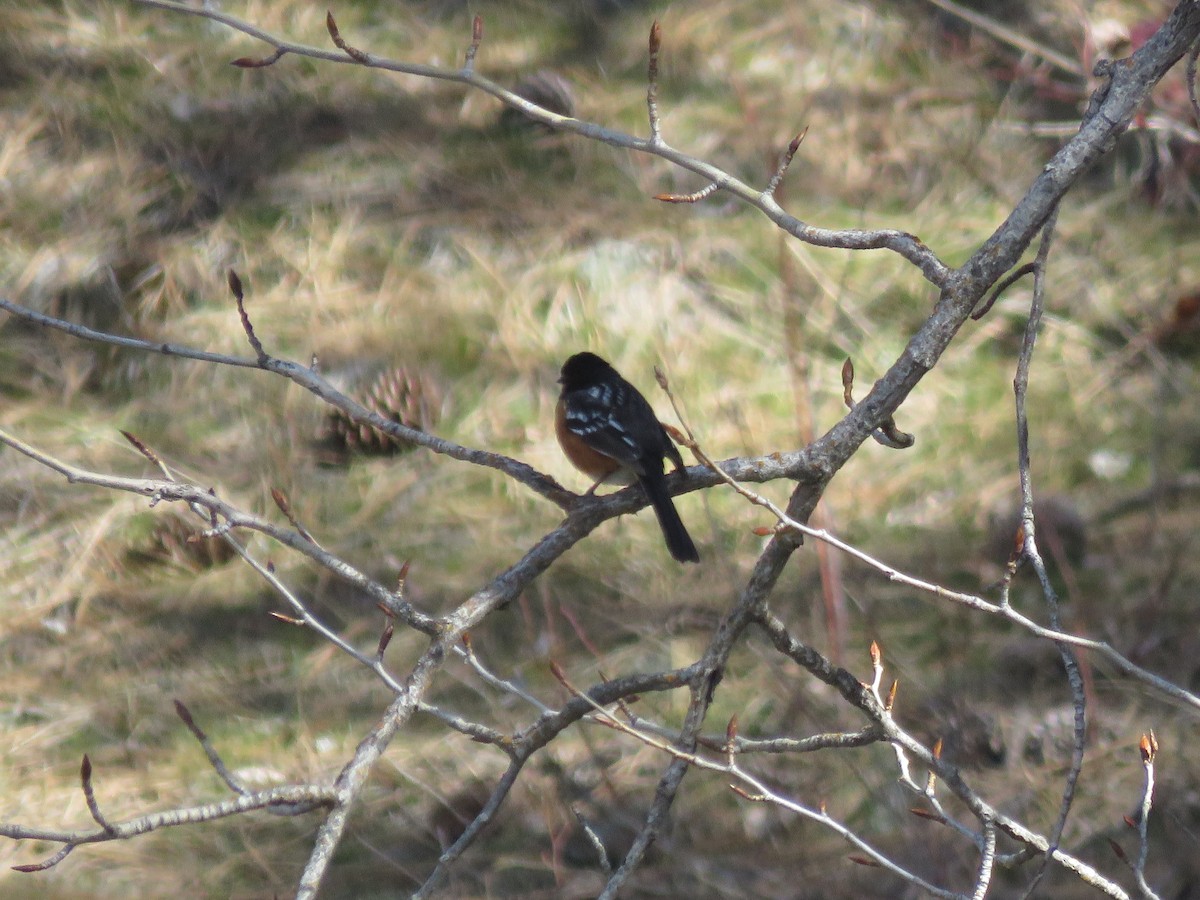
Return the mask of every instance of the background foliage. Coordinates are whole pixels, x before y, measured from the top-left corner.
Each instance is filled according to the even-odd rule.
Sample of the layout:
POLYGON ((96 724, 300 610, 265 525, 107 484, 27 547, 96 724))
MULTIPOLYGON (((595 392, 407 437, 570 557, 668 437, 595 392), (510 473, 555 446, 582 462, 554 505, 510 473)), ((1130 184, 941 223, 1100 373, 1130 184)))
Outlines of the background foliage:
MULTIPOLYGON (((584 346, 606 355, 653 399, 652 365, 662 363, 708 451, 718 457, 795 447, 842 415, 840 361, 852 355, 864 386, 896 355, 934 298, 893 255, 823 251, 785 240, 757 214, 716 199, 692 208, 655 204, 653 194, 699 188, 660 162, 502 122, 494 102, 452 86, 288 58, 266 71, 227 66, 262 47, 205 23, 101 1, 0 8, 0 282, 17 301, 102 329, 242 353, 245 339, 222 282, 229 266, 243 273, 258 333, 272 353, 320 363, 354 385, 393 365, 416 375, 441 411, 439 434, 516 456, 582 490, 555 447, 550 423, 558 364, 584 346)), ((655 16, 663 23, 662 121, 671 143, 761 184, 795 131, 811 128, 787 179, 785 205, 813 224, 906 228, 954 264, 994 229, 1057 144, 1030 126, 1076 120, 1089 86, 919 3, 466 3, 429 1, 336 8, 343 34, 380 55, 444 64, 461 56, 476 11, 486 18, 479 68, 502 83, 550 68, 572 83, 579 116, 640 133, 644 128, 645 31, 655 16)), ((87 819, 76 771, 87 751, 107 813, 116 817, 221 793, 169 701, 184 699, 228 759, 259 784, 336 770, 386 701, 385 692, 326 646, 266 615, 277 604, 245 568, 201 556, 141 500, 73 487, 7 451, 0 464, 0 818, 72 825, 87 819)), ((1180 302, 1200 285, 1200 244, 1186 153, 1131 132, 1064 205, 1030 397, 1035 485, 1077 513, 1088 549, 1061 567, 1068 624, 1193 690, 1197 687, 1195 504, 1200 428, 1194 405, 1196 326, 1180 302)), ((444 612, 558 521, 554 510, 502 476, 424 454, 330 460, 324 412, 311 396, 268 377, 94 346, 0 322, 0 424, 90 468, 146 472, 117 429, 133 431, 181 472, 266 512, 280 486, 317 537, 386 582, 409 559, 414 602, 444 612)), ((963 335, 899 415, 919 442, 904 454, 868 444, 825 495, 838 534, 924 577, 980 591, 1008 555, 1002 517, 1017 500, 1010 384, 1029 294, 1019 286, 963 335)), ((472 638, 489 666, 539 695, 560 697, 546 663, 556 658, 580 680, 689 660, 752 561, 763 516, 722 490, 682 497, 680 507, 706 559, 698 572, 674 566, 648 513, 606 525, 472 638)), ((878 638, 901 685, 900 717, 946 747, 1019 813, 1052 822, 1071 729, 1069 697, 1053 647, 923 599, 846 564, 846 666, 867 673, 866 644, 878 638)), ((580 803, 618 846, 661 768, 654 752, 592 727, 551 748, 452 887, 459 895, 594 895, 599 877, 568 808, 580 803)), ((694 776, 676 808, 675 825, 635 883, 640 895, 779 896, 809 884, 815 897, 887 892, 886 880, 847 862, 841 841, 732 795, 719 780, 694 776)), ((4 896, 269 896, 289 889, 310 847, 306 820, 256 817, 84 849, 49 874, 0 874, 4 896)), ((328 887, 329 896, 394 896, 424 877, 445 833, 504 764, 499 753, 418 721, 388 753, 328 887)), ((1105 861, 1138 797, 1137 733, 1154 726, 1164 747, 1151 874, 1177 895, 1196 885, 1197 774, 1182 718, 1095 670, 1087 782, 1064 841, 1105 861)), ((829 807, 939 880, 970 864, 909 815, 883 747, 760 763, 781 790, 829 807)), ((735 656, 711 721, 738 714, 745 735, 806 734, 855 724, 832 696, 786 671, 763 671, 749 646, 735 656)), ((1086 25, 1115 15, 1131 26, 1163 13, 1157 3, 989 4, 1011 27, 1080 60, 1086 25)), ((281 571, 352 635, 369 642, 381 625, 373 606, 299 562, 280 556, 281 571)), ((815 553, 802 550, 776 603, 814 644, 830 652, 815 553)), ((431 699, 508 728, 533 715, 451 664, 431 699)), ((309 43, 324 43, 324 6, 271 0, 238 13, 309 43)), ((670 721, 680 697, 646 697, 643 713, 670 721)), ((0 843, 0 863, 30 862, 38 850, 0 843)), ((398 635, 389 654, 411 657, 419 641, 398 635)))

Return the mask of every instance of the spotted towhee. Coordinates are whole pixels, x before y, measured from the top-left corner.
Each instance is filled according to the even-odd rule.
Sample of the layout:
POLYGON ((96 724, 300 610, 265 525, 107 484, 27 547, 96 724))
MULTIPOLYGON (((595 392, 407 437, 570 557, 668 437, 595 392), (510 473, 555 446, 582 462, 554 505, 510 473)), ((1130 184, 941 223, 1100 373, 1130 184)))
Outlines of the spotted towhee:
POLYGON ((668 494, 664 472, 664 458, 669 457, 677 468, 684 468, 682 457, 646 399, 604 360, 588 351, 571 356, 563 365, 559 381, 562 388, 556 411, 556 434, 566 456, 575 467, 596 480, 592 490, 601 483, 631 476, 641 485, 656 512, 669 552, 679 562, 699 562, 699 555, 668 494))

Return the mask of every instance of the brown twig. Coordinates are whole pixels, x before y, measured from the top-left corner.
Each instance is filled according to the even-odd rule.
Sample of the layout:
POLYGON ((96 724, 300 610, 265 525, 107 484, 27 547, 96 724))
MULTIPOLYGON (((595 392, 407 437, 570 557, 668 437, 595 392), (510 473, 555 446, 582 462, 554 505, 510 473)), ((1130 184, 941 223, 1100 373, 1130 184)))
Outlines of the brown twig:
POLYGON ((327 30, 334 44, 355 62, 367 66, 372 65, 372 59, 368 54, 348 44, 341 35, 332 13, 327 11, 326 22, 327 30))
POLYGON ((987 298, 971 315, 972 320, 980 320, 989 312, 1001 294, 1017 281, 1029 274, 1033 273, 1036 267, 1035 263, 1031 262, 1019 267, 999 281, 987 298))
MULTIPOLYGON (((1053 587, 1036 543, 1033 509, 1033 494, 1029 444, 1029 424, 1026 406, 1029 373, 1045 303, 1046 268, 1057 222, 1057 207, 1047 219, 1033 266, 1034 283, 1032 304, 1014 379, 1018 466, 1022 500, 1022 556, 1031 563, 1038 577, 1048 609, 1051 628, 1058 632, 1063 630, 1057 593, 1053 587)), ((1071 764, 1065 776, 1058 817, 1050 834, 1048 850, 1042 865, 1031 880, 1025 896, 1032 897, 1061 838, 1072 806, 1084 759, 1086 734, 1086 695, 1077 656, 1069 643, 1056 642, 1073 696, 1074 726, 1071 764)))
POLYGON ((296 531, 303 537, 318 547, 322 547, 306 528, 299 522, 292 509, 286 494, 279 488, 271 487, 271 496, 276 505, 285 516, 296 531))
POLYGON ((177 714, 202 748, 210 764, 233 793, 246 796, 249 792, 236 778, 229 770, 204 732, 195 722, 188 708, 176 698, 174 705, 177 714))
POLYGON ((774 196, 808 131, 807 125, 803 130, 792 139, 785 151, 776 170, 764 191, 767 196, 774 196))
POLYGON ((259 58, 243 57, 233 60, 230 64, 236 67, 247 69, 258 68, 264 68, 272 65, 284 56, 288 51, 284 48, 277 48, 273 53, 266 57, 259 58))
POLYGON ((1158 900, 1158 896, 1152 889, 1145 878, 1145 870, 1149 849, 1149 819, 1152 807, 1155 778, 1155 763, 1158 755, 1159 747, 1153 729, 1141 736, 1139 743, 1139 752, 1144 771, 1144 785, 1138 820, 1139 846, 1138 856, 1133 868, 1134 874, 1143 896, 1152 900, 1158 900))
MULTIPOLYGON (((899 430, 892 416, 888 416, 871 434, 874 440, 884 446, 894 449, 904 449, 911 448, 915 443, 915 436, 899 430)), ((841 375, 843 387, 843 396, 844 402, 848 409, 853 412, 856 406, 853 396, 854 366, 851 359, 847 358, 843 365, 841 375)))
POLYGON ((473 71, 475 60, 483 38, 483 20, 481 15, 477 15, 473 17, 472 28, 472 38, 465 55, 464 68, 468 72, 473 71))
POLYGON ((96 823, 108 833, 114 833, 114 828, 105 818, 100 811, 92 783, 92 766, 88 755, 84 754, 81 765, 80 773, 82 788, 89 811, 96 823))
POLYGON ((647 95, 647 107, 650 132, 650 146, 657 146, 662 144, 661 131, 661 124, 657 105, 659 52, 661 47, 662 30, 657 18, 652 24, 650 31, 648 44, 647 95))
POLYGON ((255 334, 245 306, 243 288, 240 278, 232 267, 227 274, 228 286, 235 299, 240 321, 243 329, 252 348, 255 352, 259 365, 262 366, 271 361, 263 346, 255 334))

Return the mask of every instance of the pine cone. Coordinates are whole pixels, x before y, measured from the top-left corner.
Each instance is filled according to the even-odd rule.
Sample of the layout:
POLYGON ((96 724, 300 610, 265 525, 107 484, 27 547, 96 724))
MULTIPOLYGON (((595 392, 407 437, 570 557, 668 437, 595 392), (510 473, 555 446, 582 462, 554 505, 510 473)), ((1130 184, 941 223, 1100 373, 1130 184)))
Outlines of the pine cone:
POLYGON ((147 555, 153 559, 172 562, 194 571, 199 571, 221 565, 233 558, 235 551, 222 537, 203 536, 206 523, 194 516, 182 515, 176 512, 168 512, 156 519, 147 555))
MULTIPOLYGON (((367 390, 358 398, 364 406, 387 419, 417 430, 425 431, 436 426, 441 413, 441 393, 432 379, 423 373, 402 366, 381 372, 367 390)), ((350 453, 380 456, 389 456, 408 451, 414 447, 412 443, 384 433, 365 423, 355 423, 343 410, 335 409, 329 413, 321 442, 323 449, 329 451, 328 463, 344 463, 350 453)))

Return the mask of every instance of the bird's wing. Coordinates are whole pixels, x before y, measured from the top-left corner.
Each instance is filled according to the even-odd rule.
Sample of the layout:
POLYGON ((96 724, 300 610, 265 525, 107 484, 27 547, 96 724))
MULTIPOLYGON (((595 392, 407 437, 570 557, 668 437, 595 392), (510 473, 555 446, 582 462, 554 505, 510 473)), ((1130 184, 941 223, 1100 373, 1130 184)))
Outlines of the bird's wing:
POLYGON ((641 474, 644 449, 625 426, 636 427, 637 420, 629 421, 629 416, 621 414, 629 405, 632 398, 628 388, 622 385, 600 384, 566 394, 566 427, 584 440, 589 446, 641 474))

